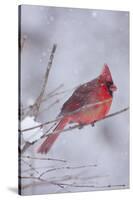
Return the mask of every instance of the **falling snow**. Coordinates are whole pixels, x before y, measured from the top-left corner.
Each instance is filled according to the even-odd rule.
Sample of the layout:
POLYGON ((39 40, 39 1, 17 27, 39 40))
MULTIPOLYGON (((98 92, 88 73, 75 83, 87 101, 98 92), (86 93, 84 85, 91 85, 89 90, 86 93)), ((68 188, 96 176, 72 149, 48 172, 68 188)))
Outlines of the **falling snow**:
POLYGON ((96 12, 92 12, 92 17, 96 18, 97 17, 97 13, 96 12))
MULTIPOLYGON (((43 122, 52 120, 56 118, 60 112, 62 106, 67 99, 72 95, 74 88, 93 79, 100 73, 104 63, 108 63, 118 90, 114 95, 110 113, 115 112, 129 105, 129 95, 127 91, 129 90, 129 65, 128 56, 129 52, 128 35, 128 19, 129 13, 121 11, 113 11, 61 8, 55 8, 35 6, 25 6, 22 6, 22 21, 21 26, 22 36, 27 39, 22 52, 21 75, 21 79, 22 105, 34 105, 34 101, 38 96, 42 86, 42 82, 53 43, 57 43, 57 48, 46 88, 46 95, 63 83, 63 88, 55 92, 65 91, 65 93, 57 94, 41 104, 40 111, 37 121, 32 117, 26 117, 22 122, 22 129, 26 129, 40 124, 43 122), (53 103, 58 100, 57 104, 53 103)), ((66 181, 70 183, 77 181, 81 184, 87 183, 91 185, 96 183, 99 188, 100 185, 121 184, 125 184, 128 188, 129 162, 129 133, 128 128, 129 124, 127 111, 118 117, 110 118, 101 122, 97 123, 94 127, 88 126, 80 130, 77 129, 61 134, 59 138, 51 150, 47 155, 39 155, 35 152, 43 140, 39 141, 32 146, 26 153, 40 158, 53 157, 67 160, 68 164, 79 165, 86 163, 94 163, 98 166, 94 168, 80 169, 78 172, 70 169, 65 171, 58 170, 48 173, 45 177, 50 181, 54 177, 59 180, 62 176, 69 177, 75 175, 73 179, 66 181), (88 182, 79 180, 81 176, 88 177, 92 177, 102 176, 102 178, 89 179, 88 182)), ((57 192, 66 192, 67 188, 70 192, 82 191, 89 191, 94 189, 88 188, 78 188, 66 187, 66 190, 50 184, 37 186, 35 185, 30 188, 25 188, 22 194, 41 194, 57 192)), ((22 134, 24 141, 33 142, 42 136, 43 132, 40 128, 28 131, 22 134)), ((56 168, 59 164, 55 162, 54 163, 47 161, 44 162, 36 160, 30 160, 33 167, 37 167, 41 170, 40 168, 45 166, 45 169, 52 165, 56 168)), ((46 132, 50 127, 51 123, 49 126, 45 127, 43 131, 46 132)), ((103 189, 112 189, 106 187, 103 189)), ((27 183, 27 179, 23 184, 27 183)))

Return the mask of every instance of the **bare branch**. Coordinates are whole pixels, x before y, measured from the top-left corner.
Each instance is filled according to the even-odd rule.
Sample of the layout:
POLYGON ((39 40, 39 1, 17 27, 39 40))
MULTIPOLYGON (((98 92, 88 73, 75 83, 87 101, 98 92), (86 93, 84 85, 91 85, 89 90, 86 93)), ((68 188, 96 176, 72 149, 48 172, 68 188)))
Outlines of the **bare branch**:
MULTIPOLYGON (((29 176, 19 176, 19 179, 33 179, 39 181, 44 182, 44 184, 50 184, 55 185, 59 187, 64 189, 64 186, 59 183, 54 182, 52 181, 48 181, 43 179, 39 177, 35 177, 31 176, 27 177, 29 176)), ((30 185, 31 187, 31 184, 30 185)), ((24 187, 23 186, 23 188, 24 188, 24 187)))
MULTIPOLYGON (((95 123, 97 123, 98 122, 106 119, 120 114, 128 110, 130 108, 128 107, 126 108, 125 108, 121 110, 114 113, 108 115, 94 122, 95 123)), ((78 128, 80 128, 80 125, 77 125, 73 126, 63 130, 62 132, 64 132, 78 128)), ((89 124, 85 124, 84 126, 83 124, 83 127, 88 125, 89 124)), ((46 135, 47 137, 50 135, 46 135)), ((89 125, 91 125, 90 123, 89 125)), ((51 132, 50 134, 52 134, 51 132)))
POLYGON ((73 184, 65 183, 57 183, 63 186, 76 187, 80 188, 78 187, 83 188, 106 188, 119 187, 125 187, 126 185, 125 184, 111 185, 103 185, 99 186, 95 185, 83 185, 72 183, 73 184))
MULTIPOLYGON (((21 153, 24 153, 33 143, 32 144, 28 142, 26 142, 23 147, 21 151, 21 153)), ((57 124, 55 123, 44 133, 46 134, 57 124)))
MULTIPOLYGON (((57 46, 58 45, 54 44, 50 55, 48 63, 44 77, 43 83, 41 91, 34 104, 24 109, 27 111, 25 111, 23 116, 21 116, 21 119, 24 119, 26 116, 31 115, 29 116, 34 116, 36 120, 36 118, 37 118, 41 103, 44 96, 45 95, 46 87, 48 80, 49 75, 52 65, 54 57, 54 54, 56 50, 57 46)), ((59 86, 62 87, 62 85, 59 86)), ((57 87, 56 90, 58 89, 57 87)))
POLYGON ((60 100, 58 99, 56 100, 52 103, 46 108, 42 110, 38 113, 38 115, 45 111, 49 110, 51 108, 60 102, 60 100))
POLYGON ((50 92, 47 96, 48 97, 43 98, 42 101, 44 101, 48 100, 48 99, 53 97, 56 96, 67 93, 68 92, 72 91, 78 87, 80 86, 76 86, 74 87, 73 88, 62 91, 51 94, 50 92))
MULTIPOLYGON (((63 83, 61 84, 56 88, 47 94, 47 98, 48 97, 52 95, 57 94, 55 93, 65 85, 63 83)), ((44 100, 43 98, 42 101, 44 100)))
POLYGON ((51 53, 47 67, 44 77, 44 80, 41 92, 40 93, 40 94, 36 100, 34 106, 32 107, 35 107, 34 113, 33 114, 35 117, 36 118, 38 114, 41 102, 45 92, 47 83, 48 81, 49 74, 52 66, 54 56, 55 50, 56 52, 57 45, 55 44, 54 43, 51 53))
MULTIPOLYGON (((82 184, 78 184, 74 182, 75 183, 66 183, 62 182, 50 181, 43 179, 39 177, 26 176, 22 176, 18 178, 25 179, 34 179, 42 182, 42 184, 52 184, 60 187, 63 186, 73 187, 84 188, 92 188, 96 189, 100 188, 98 189, 102 188, 100 189, 105 188, 109 188, 122 187, 126 187, 126 185, 124 184, 118 184, 112 185, 114 184, 102 185, 94 185, 86 184, 88 185, 82 184)), ((25 188, 33 186, 31 184, 29 186, 28 184, 25 188)))
MULTIPOLYGON (((25 129, 19 131, 22 132, 23 132, 38 128, 40 127, 41 128, 45 125, 47 125, 51 123, 55 122, 62 119, 63 118, 64 118, 64 116, 62 117, 58 117, 57 119, 42 123, 42 124, 32 127, 25 129)), ((103 120, 107 118, 114 117, 112 116, 118 115, 130 109, 129 108, 128 106, 127 108, 125 108, 121 110, 114 113, 108 115, 104 117, 99 120, 95 121, 95 123, 99 121, 103 120)), ((69 115, 80 111, 81 110, 83 109, 81 108, 82 109, 78 109, 78 111, 74 112, 70 112, 69 115)), ((72 130, 74 127, 76 128, 79 128, 80 126, 81 125, 78 125, 74 126, 73 128, 71 127, 72 130)), ((87 124, 83 126, 89 125, 87 124)), ((66 114, 65 116, 67 116, 66 114)))
POLYGON ((21 156, 21 158, 31 159, 36 160, 44 160, 42 161, 46 160, 53 161, 57 161, 65 163, 68 161, 60 159, 52 158, 44 158, 34 157, 26 155, 27 156, 21 156))
POLYGON ((40 174, 38 170, 33 167, 32 166, 32 165, 28 163, 28 162, 23 159, 21 159, 30 169, 34 171, 38 174, 40 174))
MULTIPOLYGON (((43 172, 42 173, 46 174, 50 172, 56 171, 57 169, 57 171, 60 170, 64 170, 69 169, 67 170, 72 169, 73 170, 74 169, 78 169, 76 170, 80 169, 85 168, 89 167, 87 168, 92 167, 96 167, 99 165, 95 164, 87 164, 89 165, 77 166, 69 166, 55 167, 55 165, 48 166, 44 165, 46 166, 36 167, 37 170, 42 169, 47 169, 43 172)), ((22 172, 27 172, 33 169, 27 169, 22 172)), ((86 180, 92 177, 84 177, 85 180, 86 178, 86 180)), ((95 178, 102 177, 100 176, 95 176, 95 178)))
MULTIPOLYGON (((54 95, 54 93, 58 91, 58 90, 64 86, 65 85, 61 84, 60 85, 50 92, 51 93, 46 94, 46 97, 42 99, 42 103, 46 98, 46 101, 48 97, 49 99, 49 96, 54 95)), ((29 110, 34 108, 33 107, 34 103, 33 105, 30 105, 26 107, 22 108, 21 109, 21 113, 26 113, 24 112, 28 113, 29 110)))
MULTIPOLYGON (((39 140, 40 140, 45 137, 48 137, 52 134, 54 133, 52 132, 47 134, 46 133, 40 137, 40 138, 32 143, 28 143, 27 141, 23 148, 21 152, 22 153, 26 150, 31 146, 37 142, 39 140)), ((121 110, 114 113, 108 115, 104 117, 99 120, 98 120, 93 123, 96 123, 100 121, 104 120, 108 118, 113 117, 127 111, 128 109, 129 111, 129 107, 125 108, 121 110)), ((21 130, 21 132, 23 132, 27 131, 37 128, 41 127, 40 128, 44 126, 45 125, 47 125, 51 123, 56 122, 59 120, 59 118, 55 119, 55 120, 43 123, 40 125, 26 129, 21 130)), ((61 131, 61 133, 72 130, 78 128, 82 127, 78 124, 78 125, 71 126, 61 131)), ((92 124, 86 124, 84 125, 82 126, 84 127, 92 124)), ((61 121, 62 117, 60 117, 60 119, 61 121)), ((53 132, 55 133, 57 132, 55 131, 53 132)))
POLYGON ((47 170, 40 175, 40 177, 41 177, 46 174, 50 172, 57 171, 58 170, 69 169, 67 170, 72 169, 78 169, 90 167, 97 167, 97 165, 96 164, 92 165, 88 164, 90 165, 75 166, 70 166, 58 167, 50 169, 47 170))

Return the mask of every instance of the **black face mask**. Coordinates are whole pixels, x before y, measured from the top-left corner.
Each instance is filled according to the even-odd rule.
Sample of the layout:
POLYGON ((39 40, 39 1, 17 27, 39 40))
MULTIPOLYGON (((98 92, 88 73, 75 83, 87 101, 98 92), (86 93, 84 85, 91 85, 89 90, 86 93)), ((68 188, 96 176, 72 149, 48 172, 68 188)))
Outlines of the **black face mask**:
POLYGON ((110 95, 113 96, 113 91, 110 89, 113 84, 113 82, 108 82, 110 81, 106 82, 106 85, 108 89, 110 95))

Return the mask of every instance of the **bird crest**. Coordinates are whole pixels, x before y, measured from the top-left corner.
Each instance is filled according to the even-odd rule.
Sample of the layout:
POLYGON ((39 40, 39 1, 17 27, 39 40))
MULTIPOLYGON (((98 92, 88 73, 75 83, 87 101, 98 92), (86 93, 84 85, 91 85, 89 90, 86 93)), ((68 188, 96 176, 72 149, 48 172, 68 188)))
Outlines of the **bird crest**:
POLYGON ((107 64, 104 64, 104 66, 101 73, 101 78, 107 81, 108 82, 112 82, 113 81, 112 78, 111 73, 107 64))

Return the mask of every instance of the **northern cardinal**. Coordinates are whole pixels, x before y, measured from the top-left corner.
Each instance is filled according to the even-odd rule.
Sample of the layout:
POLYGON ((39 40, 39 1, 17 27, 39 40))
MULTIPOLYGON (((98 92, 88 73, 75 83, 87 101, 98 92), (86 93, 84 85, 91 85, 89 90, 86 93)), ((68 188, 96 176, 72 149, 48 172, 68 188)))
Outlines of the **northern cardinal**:
POLYGON ((61 110, 60 116, 62 116, 61 120, 60 121, 56 127, 51 135, 47 137, 47 139, 42 143, 37 152, 40 153, 47 153, 50 149, 60 134, 61 132, 67 124, 72 122, 77 123, 82 126, 87 124, 91 124, 94 125, 95 121, 99 120, 105 116, 108 113, 111 106, 112 101, 113 97, 113 93, 117 88, 114 84, 112 78, 111 73, 107 64, 104 64, 103 70, 99 76, 91 81, 84 84, 80 86, 74 91, 72 95, 64 104, 61 110))

